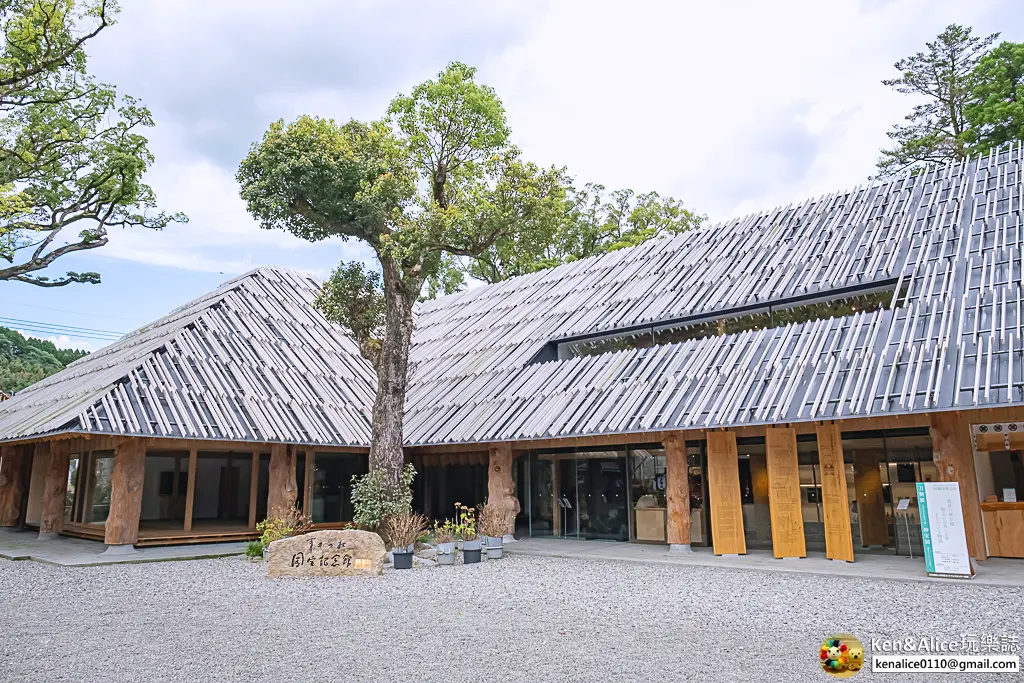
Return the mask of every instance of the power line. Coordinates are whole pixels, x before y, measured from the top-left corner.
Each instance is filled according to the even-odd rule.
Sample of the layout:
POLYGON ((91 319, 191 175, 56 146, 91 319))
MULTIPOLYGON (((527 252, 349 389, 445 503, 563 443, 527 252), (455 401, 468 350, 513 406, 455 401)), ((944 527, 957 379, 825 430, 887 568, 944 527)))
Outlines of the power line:
POLYGON ((6 322, 22 324, 27 324, 42 327, 58 328, 69 331, 74 331, 90 333, 97 333, 105 335, 113 335, 119 337, 124 336, 125 333, 108 330, 93 328, 88 328, 43 322, 3 317, 0 317, 0 322, 6 322))
POLYGON ((100 317, 118 320, 129 320, 123 317, 85 312, 66 309, 14 302, 0 300, 0 304, 10 305, 59 312, 68 313, 78 315, 85 315, 89 317, 100 317))

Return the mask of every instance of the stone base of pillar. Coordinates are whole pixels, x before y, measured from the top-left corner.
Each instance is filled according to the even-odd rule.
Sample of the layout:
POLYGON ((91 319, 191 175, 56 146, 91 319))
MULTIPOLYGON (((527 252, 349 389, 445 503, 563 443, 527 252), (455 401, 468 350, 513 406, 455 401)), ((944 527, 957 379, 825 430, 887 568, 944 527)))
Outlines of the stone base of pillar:
POLYGON ((785 561, 800 560, 804 558, 796 557, 782 557, 784 558, 779 558, 785 561))
POLYGON ((669 552, 674 554, 677 553, 692 553, 694 552, 690 544, 671 544, 669 547, 669 552))
POLYGON ((133 545, 129 544, 124 545, 107 545, 105 550, 100 554, 104 556, 124 556, 133 554, 137 552, 133 545))
POLYGON ((43 532, 39 532, 37 540, 43 541, 55 539, 61 535, 57 532, 43 532))
POLYGON ((503 543, 512 543, 517 542, 517 539, 515 538, 513 534, 505 534, 503 537, 503 543))

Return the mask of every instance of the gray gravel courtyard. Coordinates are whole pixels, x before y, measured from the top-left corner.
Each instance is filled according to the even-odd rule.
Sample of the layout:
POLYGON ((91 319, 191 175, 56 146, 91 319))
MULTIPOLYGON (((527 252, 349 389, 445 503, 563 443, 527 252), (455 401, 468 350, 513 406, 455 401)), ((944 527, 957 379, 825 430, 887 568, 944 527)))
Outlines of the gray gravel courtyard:
MULTIPOLYGON (((816 667, 817 647, 823 637, 837 631, 850 631, 866 641, 869 636, 958 636, 962 633, 1020 634, 1024 589, 872 580, 692 567, 677 567, 520 556, 475 565, 386 572, 382 578, 266 580, 263 566, 240 558, 76 568, 0 560, 0 677, 4 681, 219 681, 447 681, 829 681, 816 667)), ((939 681, 1010 680, 1014 675, 934 675, 939 681)), ((865 668, 855 680, 927 680, 929 675, 874 675, 865 668)))

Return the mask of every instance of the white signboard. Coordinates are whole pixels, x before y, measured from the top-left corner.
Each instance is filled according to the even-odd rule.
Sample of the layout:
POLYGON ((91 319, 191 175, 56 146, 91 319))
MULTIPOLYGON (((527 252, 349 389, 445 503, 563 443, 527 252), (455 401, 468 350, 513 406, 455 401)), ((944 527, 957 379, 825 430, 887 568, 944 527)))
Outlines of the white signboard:
POLYGON ((1003 488, 1003 496, 1004 502, 1017 502, 1016 494, 1016 490, 1013 488, 1003 488))
POLYGON ((897 510, 900 511, 904 511, 908 510, 909 506, 910 500, 909 498, 903 498, 898 501, 897 510))
POLYGON ((927 575, 948 578, 972 578, 973 574, 967 546, 958 482, 919 482, 916 484, 927 575))

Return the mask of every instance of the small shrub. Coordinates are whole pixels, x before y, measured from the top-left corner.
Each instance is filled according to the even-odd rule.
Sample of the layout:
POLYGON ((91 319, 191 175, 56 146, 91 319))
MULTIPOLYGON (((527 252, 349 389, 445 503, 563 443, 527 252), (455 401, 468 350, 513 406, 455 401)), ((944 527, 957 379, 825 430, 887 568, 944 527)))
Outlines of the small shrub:
POLYGON ((436 543, 449 543, 454 542, 457 531, 457 526, 449 520, 445 520, 444 524, 439 523, 435 523, 434 530, 434 538, 436 543))
POLYGON ((384 523, 384 528, 393 547, 403 549, 417 541, 428 528, 428 521, 424 516, 416 513, 405 512, 387 517, 384 523))
POLYGON ((479 511, 477 516, 479 532, 490 537, 501 537, 507 533, 514 520, 514 514, 509 510, 501 508, 496 505, 489 503, 484 503, 479 507, 479 511))
POLYGON ((250 558, 262 558, 264 549, 262 542, 258 540, 254 541, 250 541, 247 546, 246 551, 246 556, 250 558))
POLYGON ((475 541, 478 537, 475 515, 474 509, 457 502, 455 505, 457 513, 458 523, 456 527, 459 537, 464 541, 475 541))
POLYGON ((377 469, 363 476, 353 475, 352 501, 354 506, 353 521, 359 528, 376 531, 382 530, 382 524, 388 517, 411 513, 412 495, 411 485, 417 472, 411 464, 404 468, 397 488, 387 485, 385 473, 377 469))
POLYGON ((257 525, 257 529, 261 534, 259 541, 264 548, 269 546, 273 542, 291 535, 293 529, 283 520, 279 518, 268 518, 257 525))

